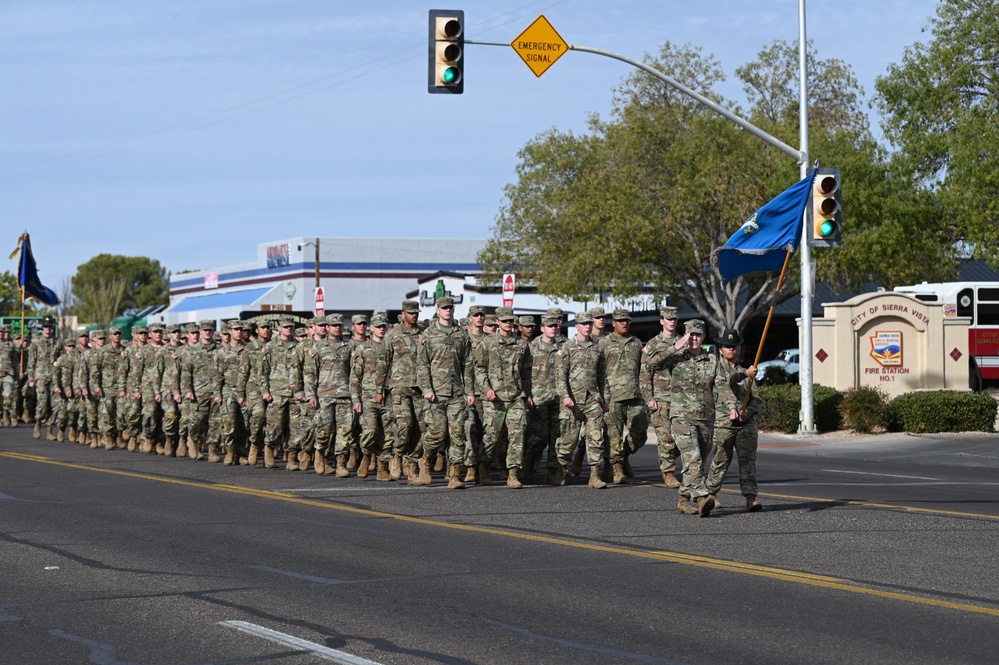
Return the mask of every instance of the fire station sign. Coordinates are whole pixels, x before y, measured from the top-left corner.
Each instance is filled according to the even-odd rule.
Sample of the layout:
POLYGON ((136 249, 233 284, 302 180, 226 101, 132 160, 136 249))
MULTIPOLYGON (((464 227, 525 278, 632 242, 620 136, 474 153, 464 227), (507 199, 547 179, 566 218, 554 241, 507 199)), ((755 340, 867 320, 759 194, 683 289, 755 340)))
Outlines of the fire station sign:
POLYGON ((570 49, 569 45, 565 42, 546 18, 542 14, 519 36, 511 43, 512 47, 538 78, 556 61, 570 49))

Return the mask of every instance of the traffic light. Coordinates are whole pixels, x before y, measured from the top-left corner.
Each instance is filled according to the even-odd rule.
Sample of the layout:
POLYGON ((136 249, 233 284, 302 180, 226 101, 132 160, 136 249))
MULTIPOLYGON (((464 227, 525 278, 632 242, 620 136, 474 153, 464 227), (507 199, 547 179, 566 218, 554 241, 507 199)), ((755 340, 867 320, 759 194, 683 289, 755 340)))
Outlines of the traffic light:
POLYGON ((812 185, 811 196, 811 204, 809 209, 810 233, 808 239, 808 245, 815 247, 839 247, 842 243, 841 177, 839 168, 819 168, 812 185))
POLYGON ((463 94, 464 49, 464 12, 460 10, 430 10, 429 15, 428 68, 428 93, 463 94))

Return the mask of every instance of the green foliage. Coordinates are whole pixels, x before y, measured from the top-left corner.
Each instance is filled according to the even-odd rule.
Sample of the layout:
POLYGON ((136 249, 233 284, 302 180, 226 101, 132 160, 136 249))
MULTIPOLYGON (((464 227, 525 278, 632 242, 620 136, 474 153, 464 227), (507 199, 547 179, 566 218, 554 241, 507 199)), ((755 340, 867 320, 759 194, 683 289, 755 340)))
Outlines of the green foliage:
POLYGON ((914 433, 955 432, 973 431, 993 432, 997 411, 997 401, 990 395, 983 393, 971 393, 952 391, 927 391, 908 393, 897 397, 888 404, 886 418, 889 431, 902 431, 914 433))
POLYGON ((101 254, 79 266, 72 280, 72 289, 78 303, 76 312, 81 321, 107 322, 121 315, 127 309, 140 308, 158 304, 165 304, 168 300, 168 272, 156 260, 145 257, 128 257, 119 255, 101 254))
MULTIPOLYGON (((0 274, 0 316, 16 316, 21 314, 21 296, 19 287, 17 274, 9 271, 5 271, 0 274)), ((28 300, 25 304, 25 313, 33 315, 35 309, 33 301, 28 300)))
MULTIPOLYGON (((782 432, 792 434, 798 431, 800 419, 801 389, 796 383, 786 385, 764 386, 760 387, 760 393, 763 403, 763 407, 759 417, 758 425, 761 430, 782 432)), ((838 408, 843 397, 842 393, 828 387, 816 385, 813 389, 814 393, 814 419, 817 432, 838 431, 842 423, 838 408)))
POLYGON ((868 434, 886 427, 887 421, 886 404, 888 400, 888 394, 878 387, 866 386, 861 386, 856 388, 848 389, 844 394, 838 408, 844 427, 862 434, 868 434))
POLYGON ((995 74, 999 67, 999 4, 993 0, 950 0, 938 4, 936 17, 930 21, 931 39, 908 47, 900 63, 891 66, 886 75, 877 79, 875 103, 882 113, 884 133, 897 149, 892 163, 900 184, 911 183, 921 187, 920 194, 940 202, 934 207, 935 227, 949 235, 952 243, 961 242, 972 249, 977 257, 988 259, 994 267, 999 267, 999 257, 994 250, 999 241, 999 87, 995 74))

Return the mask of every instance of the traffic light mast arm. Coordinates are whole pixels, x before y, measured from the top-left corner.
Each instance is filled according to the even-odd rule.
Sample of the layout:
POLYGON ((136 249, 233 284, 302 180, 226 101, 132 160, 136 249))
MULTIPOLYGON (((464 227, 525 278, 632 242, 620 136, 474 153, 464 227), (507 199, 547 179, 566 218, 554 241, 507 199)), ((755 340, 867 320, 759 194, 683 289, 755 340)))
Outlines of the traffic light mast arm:
MULTIPOLYGON (((601 55, 622 61, 646 72, 745 129, 764 141, 794 158, 799 164, 803 164, 808 159, 803 152, 790 146, 725 108, 689 88, 645 63, 610 51, 585 46, 569 45, 571 50, 601 55)), ((465 39, 465 44, 500 46, 509 47, 508 43, 477 41, 465 39)))

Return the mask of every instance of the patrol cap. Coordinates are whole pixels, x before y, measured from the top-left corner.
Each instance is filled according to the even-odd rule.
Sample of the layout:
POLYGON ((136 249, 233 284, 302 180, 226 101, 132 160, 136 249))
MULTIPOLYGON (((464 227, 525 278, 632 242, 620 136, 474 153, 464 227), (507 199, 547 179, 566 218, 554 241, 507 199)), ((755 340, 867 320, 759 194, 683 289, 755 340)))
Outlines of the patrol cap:
POLYGON ((259 321, 255 322, 257 329, 264 328, 269 330, 272 329, 272 322, 269 320, 259 321))
POLYGON ((217 326, 215 319, 204 319, 199 322, 200 330, 210 330, 215 331, 217 326))
POLYGON ((545 316, 553 316, 560 317, 564 316, 564 311, 559 307, 551 307, 546 310, 545 316))
POLYGON ((110 326, 108 330, 109 334, 117 334, 122 333, 122 331, 121 327, 117 326, 110 326))
POLYGON ((489 314, 491 315, 486 315, 484 325, 495 326, 497 322, 497 318, 495 314, 489 314))
POLYGON ((86 330, 81 330, 80 332, 79 330, 77 337, 84 337, 89 338, 90 336, 90 332, 86 330))
POLYGON ((626 320, 630 321, 631 319, 630 311, 626 309, 622 308, 618 308, 613 311, 613 320, 617 321, 620 320, 626 320))
POLYGON ((287 318, 281 318, 278 323, 279 327, 288 327, 295 328, 296 324, 293 319, 287 318))
POLYGON ((368 324, 369 320, 368 316, 364 314, 356 314, 351 317, 352 325, 364 324, 368 324))
POLYGON ((388 317, 383 313, 378 313, 373 315, 370 322, 373 327, 388 326, 388 317))
POLYGON ((333 313, 325 316, 325 322, 327 326, 338 325, 343 325, 343 317, 342 313, 333 313))
POLYGON ((468 326, 470 322, 468 318, 464 317, 459 320, 459 326, 462 327, 466 327, 468 326))
POLYGON ((295 327, 294 335, 297 337, 304 337, 307 333, 307 332, 306 328, 302 327, 297 327, 296 329, 295 327))
POLYGON ((43 317, 42 323, 42 327, 55 327, 55 319, 50 315, 43 317))
POLYGON ((229 322, 227 327, 228 331, 241 330, 243 326, 241 321, 237 320, 234 320, 229 322))
POLYGON ((674 320, 678 318, 677 313, 677 307, 669 306, 664 306, 660 308, 660 318, 666 320, 674 320))
POLYGON ((107 339, 107 334, 106 330, 102 329, 99 329, 92 331, 91 336, 92 338, 107 339))
POLYGON ((684 324, 684 330, 686 334, 697 333, 701 334, 703 336, 705 333, 706 325, 704 321, 699 319, 691 319, 684 324))
POLYGON ((575 319, 576 324, 593 324, 593 317, 591 311, 584 311, 576 314, 575 319))
POLYGON ((420 303, 415 300, 407 300, 402 303, 402 311, 408 313, 420 313, 420 303))
POLYGON ((9 324, 2 324, 4 325, 0 325, 0 332, 11 332, 11 328, 9 324))
POLYGON ((64 344, 64 346, 71 348, 75 348, 76 347, 76 343, 75 341, 71 339, 67 339, 64 344))
POLYGON ((513 308, 509 307, 498 307, 496 310, 496 317, 498 321, 512 321, 516 319, 513 308))
POLYGON ((164 332, 164 325, 161 323, 153 323, 148 326, 149 332, 164 332))
POLYGON ((449 296, 443 296, 436 299, 436 307, 441 308, 450 307, 454 307, 454 298, 449 296))
POLYGON ((714 343, 723 346, 728 346, 732 347, 742 345, 744 341, 738 330, 734 328, 724 328, 722 335, 714 339, 714 343))
POLYGON ((184 331, 189 334, 194 333, 199 333, 199 328, 198 324, 194 323, 190 323, 185 326, 184 331))
POLYGON ((525 316, 519 316, 518 324, 523 327, 535 327, 536 325, 534 318, 531 316, 525 316))
POLYGON ((314 317, 309 321, 309 325, 315 326, 318 325, 326 326, 326 316, 321 317, 314 317))
POLYGON ((147 326, 142 325, 132 326, 132 334, 144 334, 149 332, 147 326))
MULTIPOLYGON (((559 326, 559 318, 557 317, 544 316, 542 319, 542 326, 559 326)), ((577 318, 578 321, 578 315, 577 318)))
POLYGON ((589 310, 590 314, 595 318, 606 318, 606 313, 604 307, 594 307, 589 310))
POLYGON ((178 324, 174 323, 175 324, 170 324, 166 327, 166 331, 169 333, 180 332, 182 327, 178 324))
POLYGON ((480 314, 485 315, 485 307, 481 305, 473 305, 469 307, 469 316, 478 315, 480 314))

